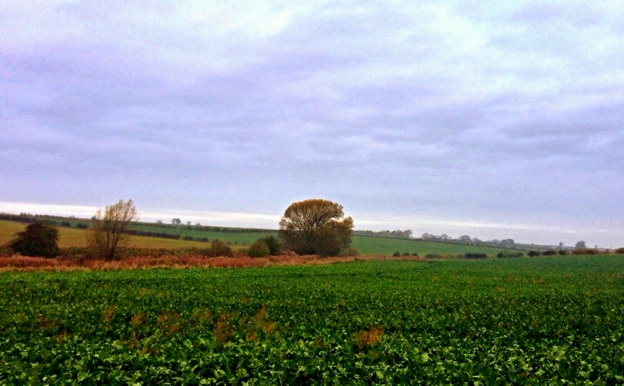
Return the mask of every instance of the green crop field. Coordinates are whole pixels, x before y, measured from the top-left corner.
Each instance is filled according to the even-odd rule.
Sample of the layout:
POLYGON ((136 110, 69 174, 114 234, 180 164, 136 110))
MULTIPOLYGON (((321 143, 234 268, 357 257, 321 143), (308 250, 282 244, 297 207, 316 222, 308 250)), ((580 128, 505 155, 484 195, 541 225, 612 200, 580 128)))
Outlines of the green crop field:
POLYGON ((488 255, 493 256, 502 251, 509 250, 505 248, 500 248, 481 246, 474 246, 450 243, 435 242, 410 239, 389 238, 361 236, 355 236, 352 241, 352 245, 364 254, 372 254, 391 255, 396 252, 413 254, 416 253, 420 256, 424 256, 428 254, 453 255, 471 253, 484 253, 488 255))
POLYGON ((511 384, 623 384, 624 373, 624 255, 513 259, 461 260, 420 262, 398 261, 364 261, 333 265, 236 269, 139 270, 135 271, 6 272, 0 275, 0 384, 448 384, 506 385, 511 384))

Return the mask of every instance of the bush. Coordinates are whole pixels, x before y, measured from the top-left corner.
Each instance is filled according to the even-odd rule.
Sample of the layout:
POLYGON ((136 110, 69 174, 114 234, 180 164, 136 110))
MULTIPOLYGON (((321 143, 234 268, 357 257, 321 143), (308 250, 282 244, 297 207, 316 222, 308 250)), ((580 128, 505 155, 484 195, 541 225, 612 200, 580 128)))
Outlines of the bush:
POLYGON ((391 256, 396 257, 400 257, 400 255, 401 255, 399 251, 397 251, 391 256))
POLYGON ((274 236, 268 236, 257 240, 265 243, 269 249, 269 254, 275 256, 277 256, 281 254, 281 244, 278 238, 274 236))
POLYGON ((487 258, 487 254, 483 253, 466 253, 464 256, 465 258, 470 259, 487 258))
POLYGON ((543 252, 543 255, 546 256, 553 256, 557 254, 557 251, 555 250, 547 250, 543 252))
POLYGON ((10 242, 8 246, 13 252, 26 256, 51 258, 57 256, 59 252, 58 243, 58 229, 40 222, 35 222, 26 226, 25 230, 16 234, 14 239, 10 242))
POLYGON ((521 252, 516 252, 502 251, 504 252, 500 252, 495 256, 498 258, 517 258, 522 257, 525 255, 521 252))
POLYGON ((230 257, 234 256, 234 253, 231 247, 227 244, 221 240, 217 239, 216 239, 211 242, 210 252, 211 256, 215 257, 220 256, 230 257))
POLYGON ((269 255, 270 253, 270 249, 268 245, 263 241, 262 240, 258 240, 253 243, 250 246, 247 252, 248 256, 254 258, 261 257, 265 257, 269 255))
POLYGON ((414 257, 418 257, 419 256, 418 253, 412 253, 413 258, 414 257))
POLYGON ((562 249, 558 251, 558 254, 562 256, 563 256, 567 255, 567 251, 562 249))
POLYGON ((621 247, 617 249, 615 251, 616 254, 624 254, 624 247, 621 247))
POLYGON ((572 254, 577 255, 595 255, 600 254, 600 251, 596 250, 598 249, 582 248, 577 248, 572 251, 572 254))
POLYGON ((530 257, 536 257, 541 255, 541 253, 542 252, 533 250, 531 251, 530 251, 526 254, 530 257))

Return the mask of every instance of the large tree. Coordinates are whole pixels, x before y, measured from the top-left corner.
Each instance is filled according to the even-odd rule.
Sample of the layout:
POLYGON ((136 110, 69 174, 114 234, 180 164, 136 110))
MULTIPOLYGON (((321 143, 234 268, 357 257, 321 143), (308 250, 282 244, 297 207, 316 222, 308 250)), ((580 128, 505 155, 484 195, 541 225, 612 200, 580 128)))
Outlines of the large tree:
POLYGON ((104 211, 98 210, 92 221, 92 225, 87 234, 87 240, 94 256, 104 259, 108 261, 113 260, 116 256, 117 247, 127 241, 129 237, 126 231, 130 223, 138 219, 138 213, 132 200, 125 202, 120 199, 117 203, 106 207, 104 211))
POLYGON ((343 207, 336 203, 321 199, 310 199, 291 204, 286 210, 280 222, 279 236, 282 241, 283 249, 290 250, 300 254, 317 254, 321 256, 335 256, 350 249, 351 240, 354 225, 351 217, 344 218, 343 207))

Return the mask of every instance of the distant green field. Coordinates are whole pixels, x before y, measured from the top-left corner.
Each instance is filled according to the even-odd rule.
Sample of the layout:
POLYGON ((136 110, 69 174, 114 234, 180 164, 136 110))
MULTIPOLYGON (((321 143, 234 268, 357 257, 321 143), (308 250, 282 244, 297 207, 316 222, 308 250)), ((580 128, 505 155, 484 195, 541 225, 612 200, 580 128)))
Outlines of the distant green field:
MULTIPOLYGON (((416 254, 423 256, 430 254, 453 255, 469 253, 484 253, 492 256, 506 249, 492 247, 474 246, 417 240, 363 236, 354 236, 352 244, 362 254, 369 255, 391 255, 397 252, 402 253, 416 254)), ((277 236, 277 230, 249 230, 238 228, 200 227, 181 225, 177 227, 169 225, 159 225, 151 223, 137 223, 132 225, 133 229, 145 232, 163 233, 198 238, 202 237, 210 240, 219 239, 240 246, 248 245, 260 238, 268 236, 277 236)), ((173 248, 198 247, 207 246, 205 242, 166 239, 151 237, 142 237, 134 236, 130 245, 137 247, 158 248, 173 248)), ((86 242, 84 231, 75 228, 78 223, 87 224, 89 220, 79 219, 68 219, 50 218, 57 222, 68 221, 74 228, 60 227, 60 247, 79 246, 84 246, 86 242)), ((11 239, 14 233, 23 229, 26 225, 17 222, 0 220, 0 245, 11 239)))
POLYGON ((409 239, 383 238, 379 237, 355 236, 352 242, 353 246, 359 250, 362 254, 370 254, 391 255, 395 252, 412 254, 417 253, 420 257, 429 254, 454 255, 458 254, 475 253, 484 253, 488 255, 495 255, 499 252, 506 250, 505 248, 501 248, 478 246, 473 246, 457 244, 435 242, 409 239))

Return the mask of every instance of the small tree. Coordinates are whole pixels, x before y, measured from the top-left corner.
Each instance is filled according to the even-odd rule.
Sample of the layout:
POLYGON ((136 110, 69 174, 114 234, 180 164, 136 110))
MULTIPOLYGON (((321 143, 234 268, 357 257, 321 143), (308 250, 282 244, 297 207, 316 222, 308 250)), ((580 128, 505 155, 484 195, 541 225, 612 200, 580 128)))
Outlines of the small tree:
POLYGON ((349 249, 354 225, 351 217, 344 218, 343 207, 336 203, 321 199, 310 199, 291 204, 286 210, 280 222, 279 236, 285 249, 291 250, 301 255, 308 254, 317 254, 321 256, 336 256, 342 251, 349 249))
POLYGON ((106 207, 104 211, 98 210, 92 221, 92 225, 87 234, 87 242, 94 256, 110 261, 116 257, 116 251, 118 246, 123 244, 128 240, 129 236, 126 232, 129 224, 138 219, 138 213, 132 200, 124 202, 121 198, 117 203, 106 207))
POLYGON ((58 231, 56 228, 37 221, 29 225, 22 231, 15 234, 15 238, 9 242, 8 246, 13 253, 18 253, 24 256, 41 257, 51 258, 57 256, 59 252, 58 243, 58 231))

